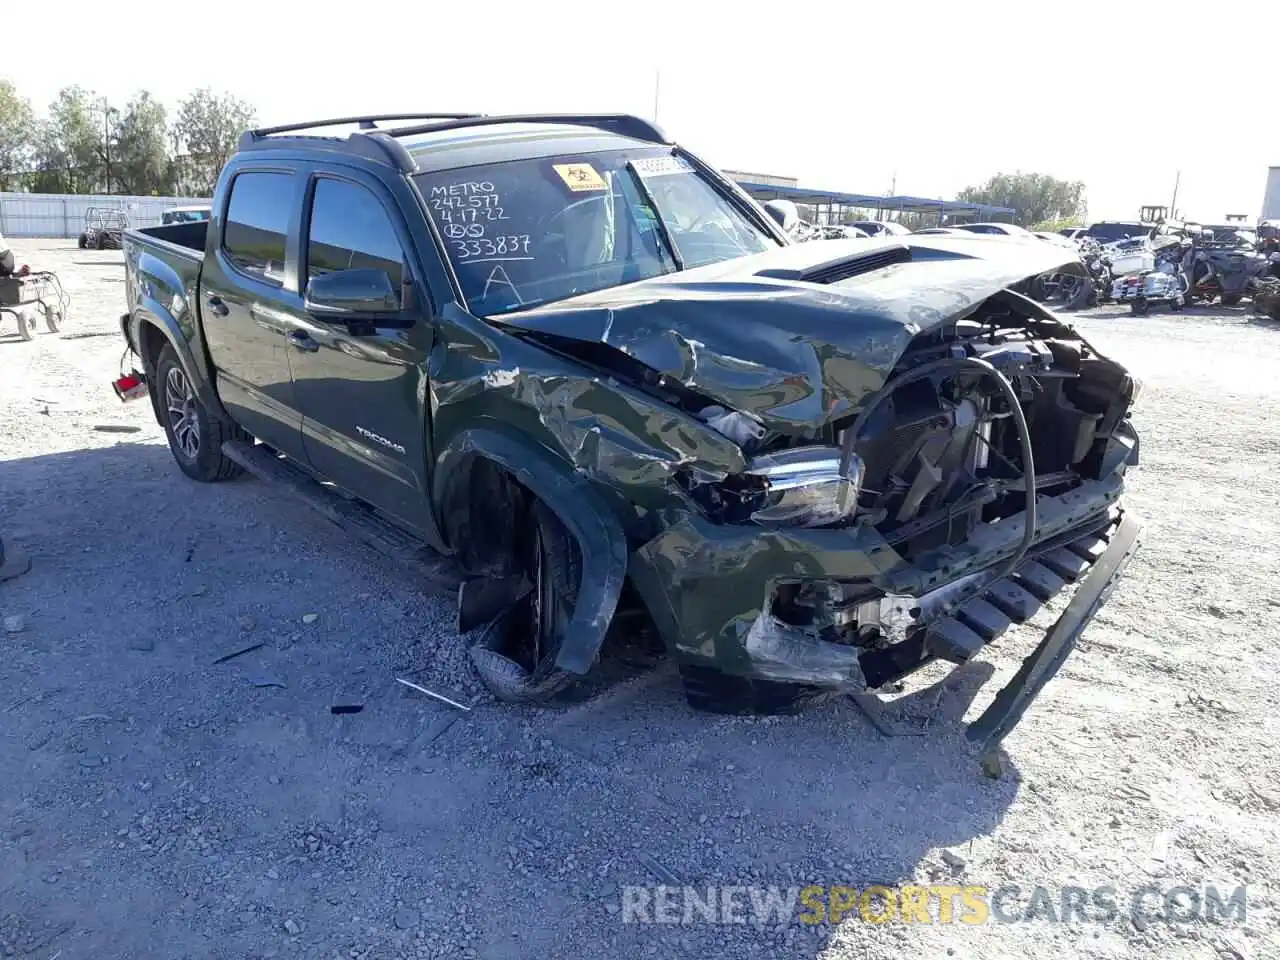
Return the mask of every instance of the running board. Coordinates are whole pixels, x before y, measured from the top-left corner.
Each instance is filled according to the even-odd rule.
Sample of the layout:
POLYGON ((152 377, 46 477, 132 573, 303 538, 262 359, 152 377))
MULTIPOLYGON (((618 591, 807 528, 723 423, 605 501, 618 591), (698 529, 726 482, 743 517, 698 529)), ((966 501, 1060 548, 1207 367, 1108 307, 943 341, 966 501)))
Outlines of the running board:
POLYGON ((222 453, 260 480, 283 489, 308 505, 330 521, 399 565, 413 571, 429 594, 455 595, 462 578, 453 560, 437 552, 412 535, 384 519, 372 509, 357 501, 349 500, 318 482, 312 476, 266 446, 235 440, 222 444, 222 453))

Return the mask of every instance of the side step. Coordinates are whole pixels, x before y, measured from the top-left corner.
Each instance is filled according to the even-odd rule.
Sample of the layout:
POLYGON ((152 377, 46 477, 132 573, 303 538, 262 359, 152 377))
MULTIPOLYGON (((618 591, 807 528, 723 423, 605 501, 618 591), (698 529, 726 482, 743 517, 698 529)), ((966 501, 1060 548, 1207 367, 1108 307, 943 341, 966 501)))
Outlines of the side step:
POLYGON ((223 443, 222 452, 258 479, 282 488, 304 502, 330 521, 398 564, 408 568, 418 576, 427 592, 435 594, 455 594, 462 578, 452 559, 436 552, 416 538, 378 515, 375 511, 359 502, 349 500, 329 490, 310 475, 267 447, 243 441, 234 440, 223 443))

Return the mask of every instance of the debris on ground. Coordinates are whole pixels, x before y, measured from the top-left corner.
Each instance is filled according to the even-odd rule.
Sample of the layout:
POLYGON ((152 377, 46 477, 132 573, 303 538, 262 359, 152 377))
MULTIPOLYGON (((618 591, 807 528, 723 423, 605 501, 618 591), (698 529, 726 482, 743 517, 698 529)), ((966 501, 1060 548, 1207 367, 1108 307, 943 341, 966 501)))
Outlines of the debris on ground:
POLYGON ((261 648, 265 646, 265 642, 259 641, 240 646, 220 656, 213 661, 213 664, 220 664, 261 648))
POLYGON ((416 691, 433 698, 459 710, 465 712, 470 712, 472 708, 406 679, 396 678, 397 682, 416 691))
POLYGON ((314 624, 318 618, 318 614, 314 613, 305 613, 301 619, 304 624, 314 624))
POLYGON ((5 616, 3 621, 4 627, 6 633, 15 634, 21 632, 25 629, 25 618, 19 614, 5 616))

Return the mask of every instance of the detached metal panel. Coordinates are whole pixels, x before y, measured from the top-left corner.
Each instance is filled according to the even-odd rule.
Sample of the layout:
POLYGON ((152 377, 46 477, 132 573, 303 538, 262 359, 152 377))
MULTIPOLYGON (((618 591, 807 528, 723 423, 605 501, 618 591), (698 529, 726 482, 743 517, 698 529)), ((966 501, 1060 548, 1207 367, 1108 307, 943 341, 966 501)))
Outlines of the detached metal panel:
POLYGON ((1260 220, 1280 220, 1280 166, 1271 166, 1269 170, 1260 220))
POLYGON ((128 217, 131 226, 139 227, 159 225, 163 211, 173 207, 206 204, 210 202, 207 198, 34 194, 28 193, 0 193, 0 235, 16 238, 75 238, 84 230, 86 213, 90 207, 106 207, 122 210, 128 217))

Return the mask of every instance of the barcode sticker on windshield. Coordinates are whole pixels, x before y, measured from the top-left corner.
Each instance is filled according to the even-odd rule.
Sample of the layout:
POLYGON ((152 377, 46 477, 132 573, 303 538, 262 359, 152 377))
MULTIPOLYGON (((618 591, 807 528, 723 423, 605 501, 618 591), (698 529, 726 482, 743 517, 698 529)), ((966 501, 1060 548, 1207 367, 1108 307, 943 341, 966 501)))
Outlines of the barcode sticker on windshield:
POLYGON ((554 164, 553 168, 569 188, 574 192, 595 191, 607 190, 607 185, 593 166, 587 163, 574 163, 570 164, 554 164))
POLYGON ((639 159, 633 161, 634 168, 641 177, 646 178, 676 174, 693 173, 693 166, 682 157, 674 156, 659 156, 639 159))

